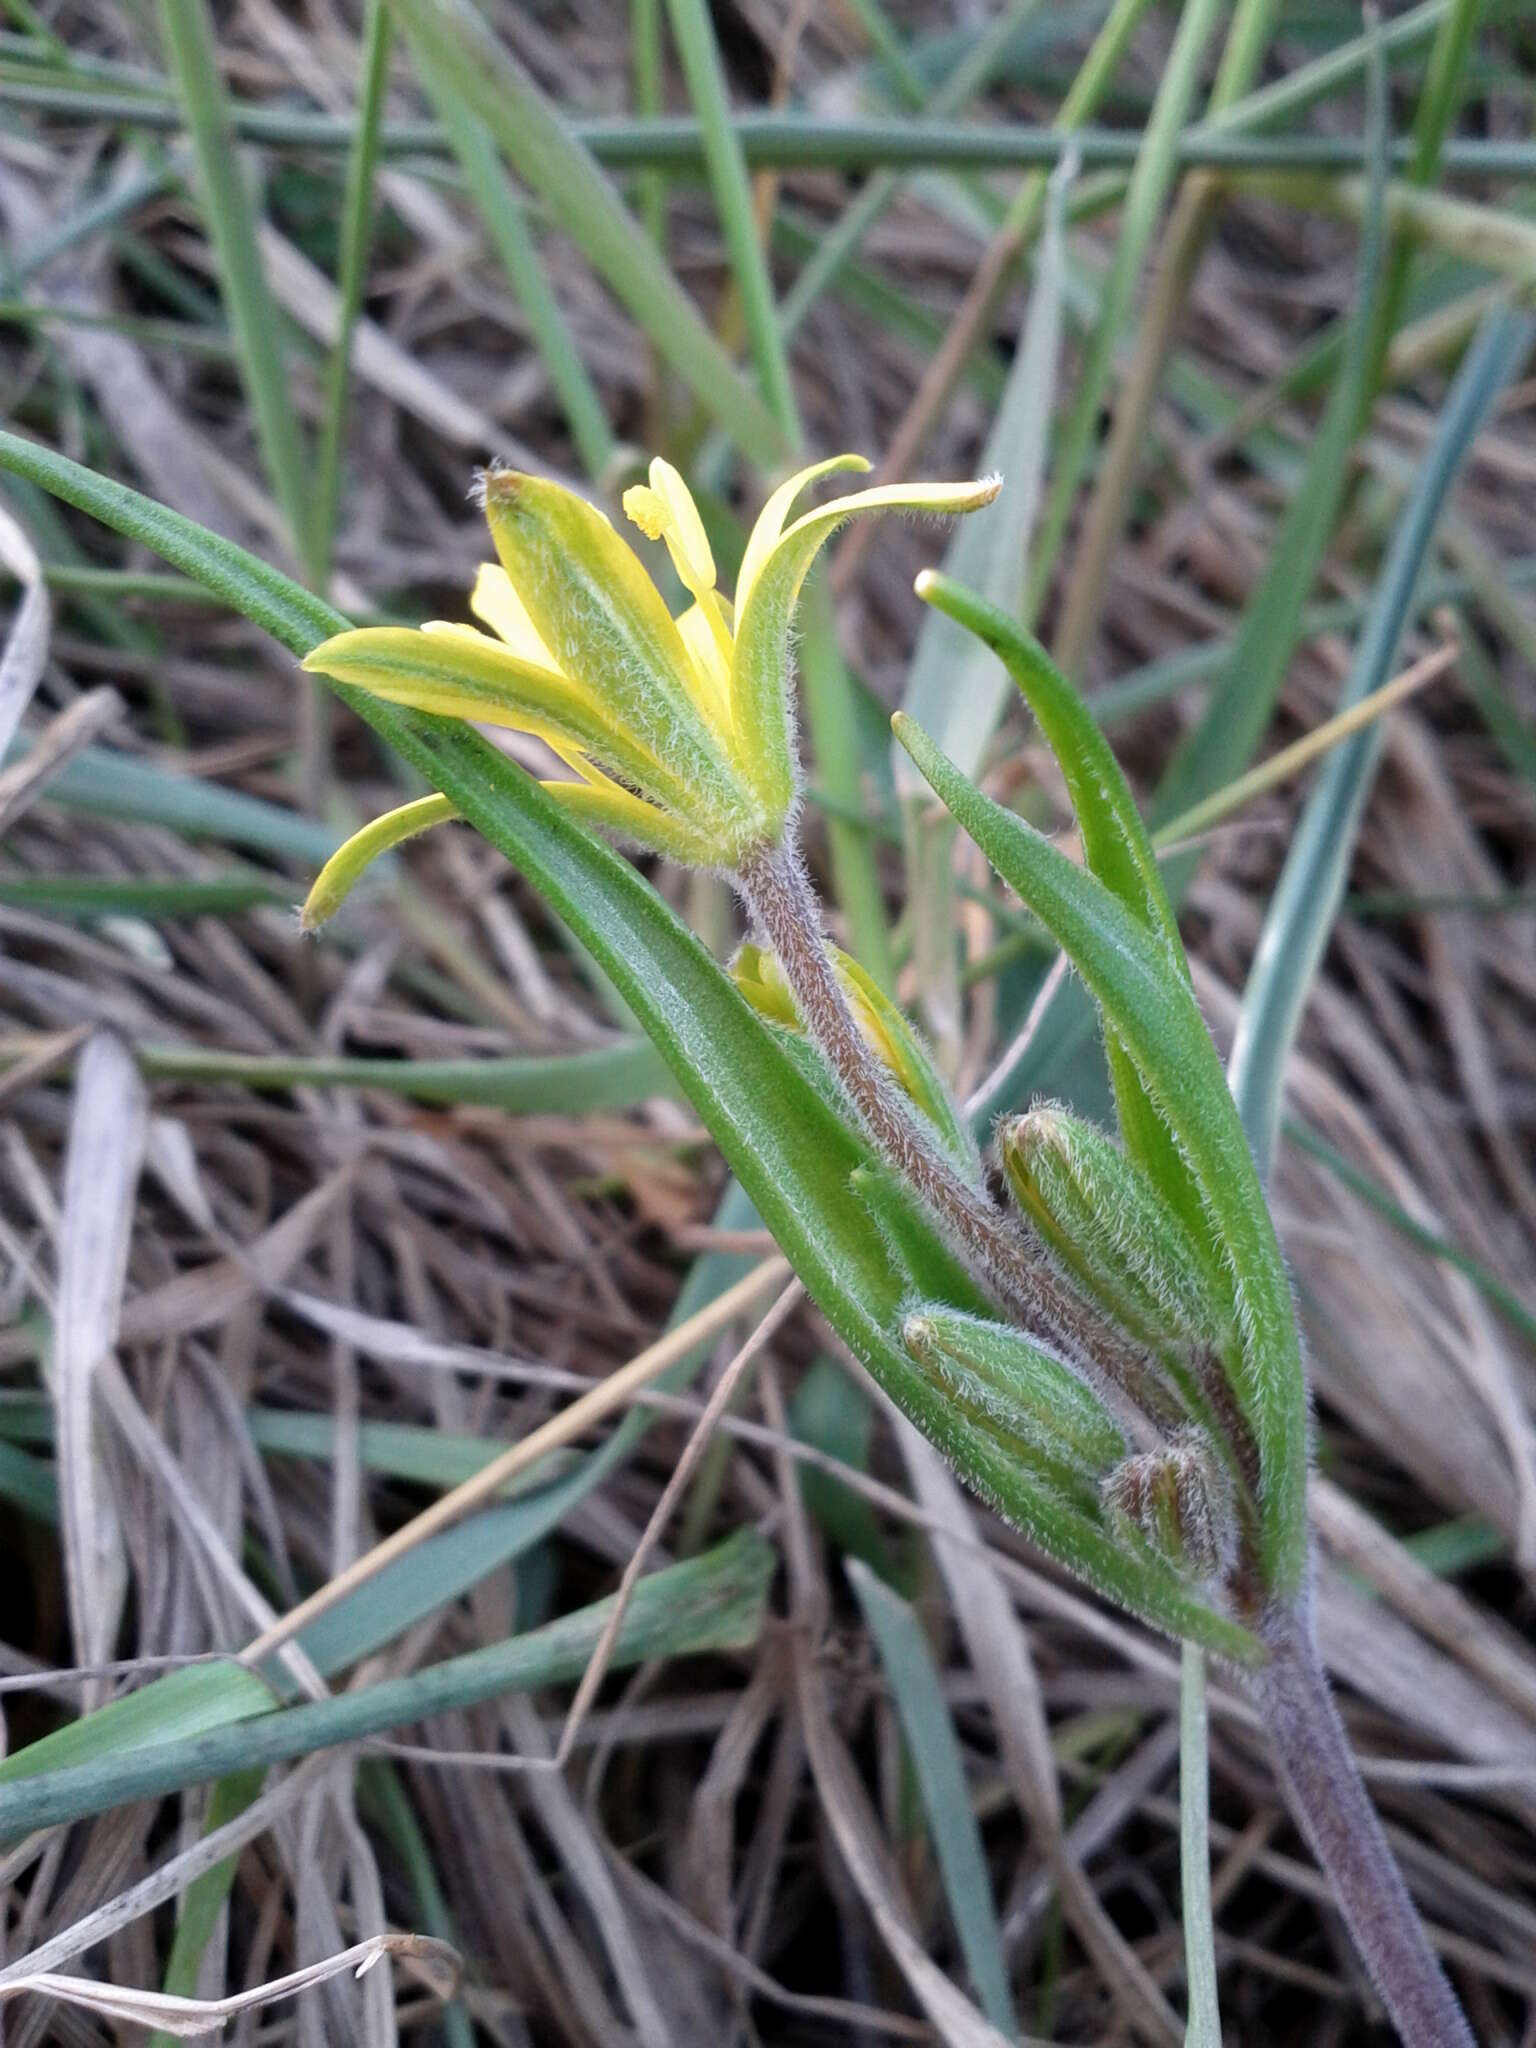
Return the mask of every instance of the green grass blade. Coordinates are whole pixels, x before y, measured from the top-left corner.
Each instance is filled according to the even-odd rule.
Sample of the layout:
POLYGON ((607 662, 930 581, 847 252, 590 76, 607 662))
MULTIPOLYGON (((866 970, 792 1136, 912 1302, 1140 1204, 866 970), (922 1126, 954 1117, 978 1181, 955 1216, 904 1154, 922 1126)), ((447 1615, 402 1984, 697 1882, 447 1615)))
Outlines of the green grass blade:
POLYGON ((111 1767, 112 1761, 158 1742, 174 1745, 194 1741, 207 1731, 271 1711, 275 1699, 272 1690, 257 1673, 229 1660, 188 1665, 121 1697, 15 1752, 0 1763, 0 1788, 8 1788, 41 1776, 111 1767))
POLYGON ((1180 1866, 1188 1999, 1188 2017, 1184 2048, 1222 2048, 1210 1883, 1208 1727, 1204 1651, 1188 1642, 1182 1648, 1180 1726, 1180 1866))
POLYGON ((518 300, 585 471, 594 479, 604 476, 613 460, 616 444, 603 401, 582 359, 562 310, 550 286, 519 197, 507 177, 484 124, 471 113, 420 50, 416 62, 441 119, 489 239, 518 300))
MULTIPOLYGON (((0 1837, 12 1841, 25 1832, 220 1779, 234 1770, 268 1766, 507 1694, 578 1681, 590 1660, 614 1605, 610 1598, 506 1641, 325 1700, 260 1713, 175 1740, 155 1739, 96 1761, 40 1769, 32 1759, 45 1745, 35 1744, 0 1765, 0 1837)), ((755 1531, 742 1531, 702 1557, 642 1578, 620 1625, 612 1656, 615 1670, 659 1658, 750 1646, 759 1634, 775 1554, 755 1531)), ((80 1735, 100 1718, 92 1715, 65 1732, 80 1735)), ((241 1666, 191 1667, 228 1674, 241 1666)))
POLYGON ((311 481, 284 363, 283 331, 260 265, 253 213, 218 70, 216 43, 205 0, 161 0, 161 19, 169 60, 181 94, 197 164, 208 229, 218 263, 222 290, 242 360, 242 374, 271 481, 287 523, 296 559, 308 572, 315 560, 311 481))
MULTIPOLYGON (((161 824, 190 837, 205 837, 318 867, 323 863, 347 835, 276 804, 195 776, 186 776, 104 748, 87 748, 73 758, 47 785, 48 801, 97 816, 161 824)), ((28 750, 27 736, 21 735, 6 758, 18 758, 28 750)))
MULTIPOLYGON (((786 338, 793 335, 824 291, 829 288, 900 189, 903 181, 895 171, 875 171, 843 210, 830 232, 818 237, 780 308, 780 327, 786 338)), ((920 77, 906 70, 897 81, 908 102, 924 114, 940 118, 952 117, 989 82, 1002 55, 1040 6, 1040 0, 1019 0, 964 51, 930 95, 920 77)))
MULTIPOLYGON (((1261 1170, 1266 1172, 1279 1121, 1284 1069, 1310 988, 1343 894, 1361 818, 1383 739, 1375 725, 1335 748, 1322 767, 1291 842, 1284 869, 1269 906, 1243 1003, 1230 1066, 1231 1086, 1261 1170)), ((1529 352, 1536 327, 1529 316, 1505 308, 1488 317, 1445 402, 1431 447, 1417 471, 1413 491, 1397 523, 1339 708, 1360 702, 1389 679, 1422 568, 1449 492, 1475 438, 1500 394, 1529 352)))
POLYGON ((295 892, 291 887, 256 876, 239 875, 202 879, 75 876, 5 876, 0 879, 0 904, 61 918, 88 919, 109 916, 133 916, 157 919, 205 915, 229 916, 261 906, 292 905, 295 892))
POLYGON ((371 1089, 426 1102, 494 1107, 513 1113, 569 1114, 629 1108, 655 1095, 675 1092, 671 1074, 649 1041, 634 1039, 578 1053, 449 1060, 418 1060, 363 1057, 291 1057, 148 1045, 139 1049, 139 1061, 148 1078, 190 1084, 229 1082, 264 1092, 316 1085, 371 1089))
POLYGON ((1221 0, 1186 0, 1127 190, 1119 238, 1103 290, 1098 317, 1053 465, 1051 489, 1031 563, 1026 618, 1034 618, 1043 599, 1091 453, 1116 350, 1121 342, 1146 251, 1177 167, 1177 146, 1198 77, 1200 63, 1222 13, 1221 0))
POLYGON ((518 62, 465 7, 442 0, 388 0, 412 45, 449 89, 484 122, 521 177, 538 193, 555 221, 570 234, 665 359, 738 444, 757 461, 771 466, 788 452, 787 439, 776 417, 744 379, 671 275, 654 245, 628 212, 596 162, 518 62))
MULTIPOLYGON (((160 1988, 169 1995, 195 1997, 202 1963, 230 1893, 240 1858, 237 1853, 201 1873, 186 1889, 160 1988)), ((244 1811, 261 1791, 261 1772, 241 1770, 217 1782, 210 1796, 202 1832, 210 1835, 244 1811)), ((174 2048, 174 2036, 159 2030, 149 2037, 147 2048, 174 2048)))
POLYGON ((845 1567, 878 1650, 915 1772, 952 1919, 982 2009, 1004 2037, 1015 2039, 1018 2031, 991 1884, 950 1711, 923 1630, 912 1607, 857 1559, 850 1558, 845 1567))
POLYGON ((361 87, 353 148, 348 159, 343 199, 338 272, 338 330, 327 368, 314 489, 314 559, 320 588, 326 584, 334 544, 351 364, 352 337, 362 305, 372 230, 374 184, 392 44, 392 22, 385 0, 368 0, 363 41, 361 87))
MULTIPOLYGON (((357 1788, 366 1815, 377 1822, 400 1859, 417 1903, 412 1925, 462 1951, 463 1940, 451 1916, 428 1844, 394 1768, 377 1759, 360 1763, 357 1788)), ((442 2006, 437 2017, 445 2048, 476 2048, 476 2031, 461 1995, 442 2006)))
POLYGON ((800 428, 787 355, 778 320, 772 284, 757 226, 745 161, 733 124, 725 77, 708 8, 702 0, 666 0, 672 29, 689 94, 697 116, 707 171, 763 397, 788 446, 799 444, 800 428))
POLYGON ((1383 283, 1383 231, 1385 92, 1379 63, 1371 68, 1372 133, 1377 143, 1371 200, 1362 241, 1355 303, 1341 366, 1311 448, 1301 486, 1292 496, 1280 524, 1263 577, 1244 610, 1228 666, 1201 719, 1178 749, 1151 808, 1154 825, 1166 822, 1233 778, 1247 766, 1271 717, 1295 647, 1301 612, 1325 553, 1343 496, 1351 448, 1372 397, 1374 336, 1383 283))

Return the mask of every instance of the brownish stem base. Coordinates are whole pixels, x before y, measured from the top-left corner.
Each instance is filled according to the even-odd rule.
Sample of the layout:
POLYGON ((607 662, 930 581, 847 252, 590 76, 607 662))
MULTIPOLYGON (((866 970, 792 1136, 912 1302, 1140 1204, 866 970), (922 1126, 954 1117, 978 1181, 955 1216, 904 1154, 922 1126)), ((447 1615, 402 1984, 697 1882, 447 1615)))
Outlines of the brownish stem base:
POLYGON ((1300 1615, 1272 1643, 1272 1659, 1257 1682, 1259 1701, 1293 1814, 1328 1877, 1344 1919, 1405 2048, 1475 2048, 1474 2037, 1429 1942, 1355 1762, 1322 1665, 1309 1615, 1300 1615))

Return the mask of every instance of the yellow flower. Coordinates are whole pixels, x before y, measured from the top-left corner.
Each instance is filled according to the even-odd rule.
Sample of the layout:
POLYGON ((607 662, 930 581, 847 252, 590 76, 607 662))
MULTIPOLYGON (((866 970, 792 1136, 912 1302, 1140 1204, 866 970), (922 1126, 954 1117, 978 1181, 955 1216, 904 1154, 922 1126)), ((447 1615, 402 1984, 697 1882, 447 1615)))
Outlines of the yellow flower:
MULTIPOLYGON (((636 554, 600 510, 550 480, 498 468, 484 477, 484 504, 499 564, 482 567, 469 603, 482 627, 434 621, 418 629, 362 629, 339 634, 311 652, 304 666, 416 711, 513 728, 545 740, 576 778, 543 785, 579 817, 683 863, 731 869, 751 852, 782 839, 797 793, 797 774, 788 688, 791 622, 805 576, 831 532, 853 514, 892 508, 955 514, 988 504, 998 481, 891 486, 851 493, 791 520, 795 502, 807 487, 828 473, 869 468, 859 455, 843 455, 799 471, 770 496, 748 539, 733 605, 719 592, 713 555, 696 504, 678 471, 659 458, 650 464, 649 482, 626 491, 623 510, 648 537, 663 540, 692 603, 675 620, 636 554)), ((305 909, 307 925, 330 915, 367 863, 388 846, 455 813, 444 798, 428 798, 376 822, 328 862, 305 909)))
MULTIPOLYGON (((975 1150, 917 1032, 868 971, 850 955, 830 943, 826 948, 852 1017, 867 1047, 911 1104, 926 1118, 957 1158, 968 1167, 975 1164, 975 1150)), ((792 993, 777 957, 751 941, 741 944, 730 963, 730 973, 739 992, 759 1015, 781 1028, 803 1038, 803 1028, 792 993)))

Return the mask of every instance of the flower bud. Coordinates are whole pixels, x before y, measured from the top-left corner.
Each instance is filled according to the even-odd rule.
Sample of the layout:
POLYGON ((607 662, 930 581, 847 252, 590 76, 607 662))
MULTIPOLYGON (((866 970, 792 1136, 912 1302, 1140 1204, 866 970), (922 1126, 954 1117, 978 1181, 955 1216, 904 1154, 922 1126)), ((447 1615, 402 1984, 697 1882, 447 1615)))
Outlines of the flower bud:
POLYGON ((1165 1204, 1142 1169, 1101 1130, 1055 1106, 1043 1106, 1011 1122, 1002 1133, 1002 1160, 1017 1204, 1051 1250, 1084 1289, 1120 1326, 1149 1347, 1198 1343, 1222 1351, 1230 1323, 1182 1222, 1165 1204))
POLYGON ((1105 1405, 1067 1366, 1009 1326, 938 1305, 926 1305, 903 1320, 902 1334, 907 1350, 928 1373, 999 1431, 1018 1440, 1059 1472, 1079 1481, 1101 1478, 1126 1452, 1123 1434, 1105 1405))
POLYGON ((1191 1430, 1154 1450, 1133 1455, 1115 1467, 1103 1484, 1102 1500, 1109 1515, 1127 1524, 1168 1563, 1189 1577, 1204 1581, 1219 1577, 1231 1562, 1236 1546, 1236 1524, 1230 1483, 1224 1470, 1204 1439, 1191 1430))
MULTIPOLYGON (((851 956, 830 944, 827 949, 853 1018, 868 1049, 887 1070, 903 1093, 931 1124, 953 1158, 968 1171, 979 1172, 975 1150, 948 1091, 933 1066, 919 1035, 870 974, 851 956)), ((798 1033, 803 1029, 783 970, 773 954, 751 942, 741 945, 731 963, 732 978, 749 1003, 769 1021, 798 1033)))

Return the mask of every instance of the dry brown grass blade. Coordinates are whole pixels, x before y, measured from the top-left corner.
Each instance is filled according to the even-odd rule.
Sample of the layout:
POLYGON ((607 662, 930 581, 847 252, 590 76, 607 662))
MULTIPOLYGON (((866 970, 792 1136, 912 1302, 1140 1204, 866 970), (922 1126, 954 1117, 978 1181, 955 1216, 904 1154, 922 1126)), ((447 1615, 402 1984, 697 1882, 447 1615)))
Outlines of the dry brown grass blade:
POLYGON ((917 1499, 935 1523, 934 1547, 971 1665, 981 1682, 1013 1792, 1036 1827, 1059 1884, 1066 1917, 1101 1971, 1129 2027, 1140 2038, 1159 2045, 1183 2041, 1183 2025, 1103 1907, 1064 1838, 1060 1793, 1039 1681, 1020 1620, 999 1579, 985 1560, 979 1567, 954 1540, 975 1533, 975 1517, 956 1480, 927 1441, 907 1423, 898 1421, 897 1431, 917 1499))
POLYGON ((440 2000, 453 1997, 462 1967, 451 1945, 422 1935, 387 1933, 371 1937, 321 1962, 220 1999, 189 1999, 151 1991, 140 1991, 49 1972, 37 1973, 0 1984, 0 2003, 28 1994, 54 1999, 75 2009, 139 2026, 155 2027, 182 2039, 209 2034, 241 2015, 347 1974, 361 1980, 387 1958, 401 1963, 440 2000))
POLYGON ((322 1587, 245 1648, 243 1661, 256 1663, 389 1564, 500 1491, 511 1480, 549 1454, 575 1441, 584 1431, 622 1407, 635 1390, 659 1377, 694 1347, 719 1332, 789 1276, 787 1262, 777 1257, 764 1261, 693 1317, 668 1333, 470 1479, 449 1492, 322 1587))
POLYGON ((39 558, 22 526, 0 505, 0 562, 21 587, 22 594, 0 652, 0 761, 4 757, 46 665, 52 628, 52 609, 39 558))
POLYGON ((34 737, 27 753, 0 772, 0 833, 8 833, 70 760, 122 717, 125 705, 115 689, 104 685, 89 690, 51 720, 34 737))
POLYGON ((690 1482, 702 1456, 744 1376, 802 1299, 803 1289, 797 1280, 789 1282, 720 1374, 680 1457, 675 1463, 633 1555, 624 1568, 612 1610, 573 1698, 554 1757, 555 1767, 562 1767, 570 1756, 583 1721, 601 1685, 631 1598, 650 1556, 690 1482))
POLYGON ((60 1217, 52 1376, 66 1580, 77 1657, 84 1664, 97 1664, 109 1657, 127 1588, 127 1567, 111 1478, 99 1450, 95 1409, 95 1378, 116 1345, 132 1235, 133 1210, 147 1132, 147 1093, 132 1055, 115 1034, 99 1031, 86 1042, 77 1065, 60 1217))

